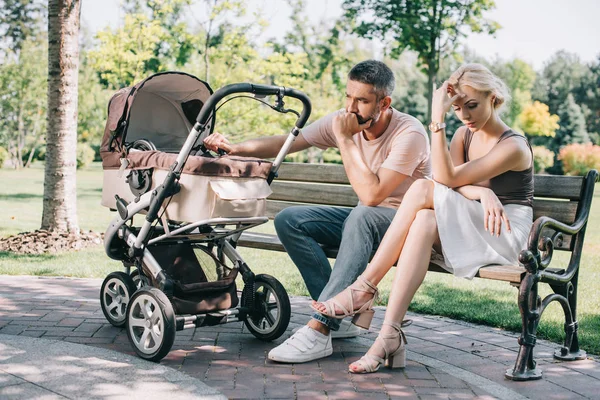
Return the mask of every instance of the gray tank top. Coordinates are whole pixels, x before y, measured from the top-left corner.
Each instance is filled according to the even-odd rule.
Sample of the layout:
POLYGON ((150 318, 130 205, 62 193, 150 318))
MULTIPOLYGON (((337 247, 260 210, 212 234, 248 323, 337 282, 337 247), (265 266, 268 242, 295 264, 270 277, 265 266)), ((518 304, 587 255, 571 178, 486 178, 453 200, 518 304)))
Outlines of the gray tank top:
MULTIPOLYGON (((520 171, 507 171, 489 180, 489 187, 496 195, 503 205, 510 204, 518 204, 533 207, 534 180, 533 173, 533 153, 530 145, 525 137, 511 130, 508 130, 501 135, 496 144, 511 137, 517 137, 525 140, 532 154, 532 161, 531 165, 528 169, 520 171)), ((464 158, 467 163, 469 160, 468 152, 474 133, 467 128, 464 138, 464 158)))

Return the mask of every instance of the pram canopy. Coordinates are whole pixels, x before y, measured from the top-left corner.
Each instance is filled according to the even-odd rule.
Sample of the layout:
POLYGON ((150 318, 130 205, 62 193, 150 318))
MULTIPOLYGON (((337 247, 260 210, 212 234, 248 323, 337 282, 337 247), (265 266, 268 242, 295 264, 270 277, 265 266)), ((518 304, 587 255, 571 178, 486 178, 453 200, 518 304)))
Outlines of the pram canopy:
MULTIPOLYGON (((182 72, 163 72, 151 76, 131 87, 121 89, 110 100, 108 110, 108 117, 100 150, 104 167, 119 166, 119 153, 126 154, 125 145, 140 139, 145 139, 153 143, 158 151, 170 153, 178 153, 185 142, 200 110, 213 92, 209 85, 196 77, 182 72)), ((214 122, 214 115, 208 126, 208 132, 212 132, 214 122)))

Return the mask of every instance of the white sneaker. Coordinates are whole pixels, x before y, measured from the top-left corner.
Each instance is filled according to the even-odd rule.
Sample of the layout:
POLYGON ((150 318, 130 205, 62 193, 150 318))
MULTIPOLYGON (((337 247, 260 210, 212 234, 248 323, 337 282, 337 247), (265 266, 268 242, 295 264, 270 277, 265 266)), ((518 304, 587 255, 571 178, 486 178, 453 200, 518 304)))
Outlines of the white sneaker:
MULTIPOLYGON (((336 331, 331 330, 331 339, 337 339, 352 338, 357 336, 364 330, 359 327, 353 324, 348 320, 342 320, 339 329, 336 331)), ((292 330, 292 334, 298 332, 302 327, 297 327, 292 330)))
POLYGON ((338 330, 336 331, 331 330, 331 335, 332 339, 336 339, 351 338, 358 336, 363 330, 363 329, 355 325, 348 320, 342 320, 338 330))
POLYGON ((333 352, 331 339, 331 335, 327 336, 320 333, 305 325, 284 342, 270 351, 268 355, 268 359, 278 362, 287 363, 300 363, 307 362, 330 356, 333 352))

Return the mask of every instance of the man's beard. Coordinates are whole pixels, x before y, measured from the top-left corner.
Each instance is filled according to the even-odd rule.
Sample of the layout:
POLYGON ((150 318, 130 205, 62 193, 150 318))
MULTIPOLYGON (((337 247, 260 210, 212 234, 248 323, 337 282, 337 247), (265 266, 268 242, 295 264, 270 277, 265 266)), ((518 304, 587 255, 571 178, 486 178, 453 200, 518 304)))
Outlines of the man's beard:
POLYGON ((381 114, 380 113, 380 108, 378 107, 374 112, 367 117, 362 117, 360 114, 356 113, 355 114, 357 118, 358 125, 362 125, 370 121, 371 121, 367 129, 372 127, 379 119, 381 114))

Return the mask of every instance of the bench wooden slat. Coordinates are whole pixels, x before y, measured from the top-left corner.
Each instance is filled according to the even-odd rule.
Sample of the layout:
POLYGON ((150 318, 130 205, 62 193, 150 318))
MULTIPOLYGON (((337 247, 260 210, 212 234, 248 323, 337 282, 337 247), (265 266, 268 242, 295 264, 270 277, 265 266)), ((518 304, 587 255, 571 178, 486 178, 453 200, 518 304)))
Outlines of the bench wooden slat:
POLYGON ((572 201, 560 201, 541 199, 534 199, 534 220, 541 216, 547 216, 567 224, 571 224, 574 222, 578 204, 578 202, 572 201))
MULTIPOLYGON (((277 213, 288 207, 295 206, 315 206, 315 204, 303 203, 294 202, 282 201, 267 200, 266 212, 266 216, 271 219, 273 219, 277 213)), ((339 206, 345 208, 345 207, 339 206)))
POLYGON ((583 177, 547 175, 535 175, 534 180, 534 194, 536 197, 555 198, 574 200, 579 200, 580 198, 581 186, 583 182, 583 177))
POLYGON ((358 198, 351 186, 347 185, 326 184, 298 182, 278 181, 273 181, 271 185, 273 192, 268 199, 276 200, 330 205, 343 206, 356 206, 358 203, 358 198))
MULTIPOLYGON (((279 170, 279 179, 284 180, 304 182, 313 182, 344 184, 349 184, 343 165, 335 164, 316 164, 294 163, 283 163, 279 170)), ((546 175, 535 175, 534 184, 535 197, 548 198, 556 198, 574 200, 579 200, 583 177, 546 175)))
POLYGON ((279 178, 277 179, 305 182, 316 182, 340 184, 349 184, 343 165, 337 164, 317 164, 295 163, 282 163, 278 172, 279 178))
POLYGON ((479 269, 477 276, 481 278, 488 279, 503 281, 514 283, 520 283, 522 279, 526 272, 524 268, 518 265, 492 265, 490 266, 486 266, 479 269))
MULTIPOLYGON (((247 231, 243 232, 238 241, 238 245, 244 247, 274 251, 285 252, 285 249, 281 243, 277 235, 260 233, 247 231)), ((337 249, 327 248, 323 248, 325 253, 328 258, 335 258, 338 252, 337 249)))

